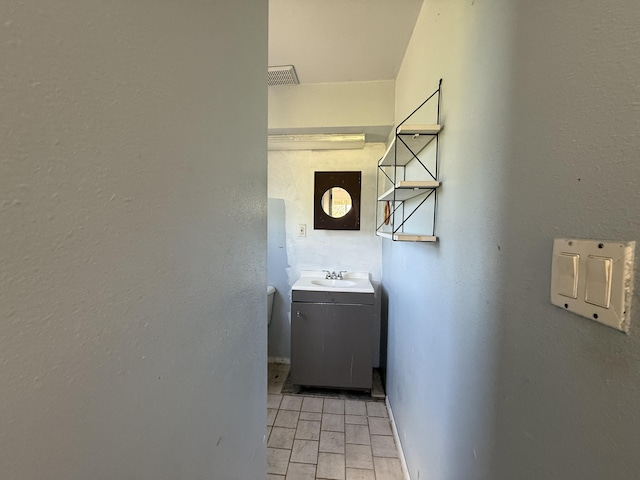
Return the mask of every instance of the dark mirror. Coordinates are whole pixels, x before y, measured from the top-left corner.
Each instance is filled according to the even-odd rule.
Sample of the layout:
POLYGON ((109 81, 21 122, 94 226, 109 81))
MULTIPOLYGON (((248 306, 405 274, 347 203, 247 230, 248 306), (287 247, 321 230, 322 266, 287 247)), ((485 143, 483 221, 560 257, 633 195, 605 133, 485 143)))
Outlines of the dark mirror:
POLYGON ((360 230, 360 204, 361 182, 361 172, 315 172, 314 201, 314 229, 347 230, 360 230))

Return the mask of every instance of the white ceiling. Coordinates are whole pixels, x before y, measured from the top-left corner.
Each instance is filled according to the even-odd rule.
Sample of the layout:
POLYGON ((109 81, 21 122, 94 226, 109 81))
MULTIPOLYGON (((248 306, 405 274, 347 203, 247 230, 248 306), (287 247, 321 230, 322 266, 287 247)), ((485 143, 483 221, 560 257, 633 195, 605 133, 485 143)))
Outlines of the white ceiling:
POLYGON ((301 84, 315 83, 387 80, 395 79, 422 4, 424 0, 269 0, 269 66, 291 65, 295 67, 301 84))

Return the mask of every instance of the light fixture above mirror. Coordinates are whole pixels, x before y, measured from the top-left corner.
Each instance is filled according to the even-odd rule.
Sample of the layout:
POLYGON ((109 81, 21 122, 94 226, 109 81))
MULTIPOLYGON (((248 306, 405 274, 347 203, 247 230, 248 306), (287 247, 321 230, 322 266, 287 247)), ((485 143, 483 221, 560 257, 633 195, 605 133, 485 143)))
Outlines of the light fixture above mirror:
POLYGON ((365 142, 365 133, 359 133, 357 134, 316 134, 268 135, 268 150, 335 150, 358 149, 364 148, 365 142))

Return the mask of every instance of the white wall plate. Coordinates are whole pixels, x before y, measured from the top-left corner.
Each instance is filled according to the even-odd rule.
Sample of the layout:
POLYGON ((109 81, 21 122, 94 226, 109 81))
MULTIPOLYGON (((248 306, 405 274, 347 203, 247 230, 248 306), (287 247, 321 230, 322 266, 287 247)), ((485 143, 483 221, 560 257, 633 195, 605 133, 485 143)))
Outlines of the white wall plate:
POLYGON ((630 325, 630 312, 633 289, 635 242, 620 242, 561 238, 554 240, 551 286, 551 303, 557 306, 624 332, 628 333, 630 325))

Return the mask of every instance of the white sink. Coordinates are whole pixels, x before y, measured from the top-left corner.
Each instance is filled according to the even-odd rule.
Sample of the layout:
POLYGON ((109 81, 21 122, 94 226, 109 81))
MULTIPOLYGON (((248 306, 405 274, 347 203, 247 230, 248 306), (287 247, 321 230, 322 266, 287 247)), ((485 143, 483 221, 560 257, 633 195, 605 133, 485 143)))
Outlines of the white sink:
POLYGON ((356 286, 357 282, 341 279, 320 279, 316 280, 312 280, 311 283, 315 285, 326 287, 337 288, 346 288, 356 286))
POLYGON ((300 277, 292 286, 292 290, 303 291, 323 291, 333 293, 339 292, 356 293, 374 293, 374 289, 370 281, 370 275, 366 272, 349 272, 343 273, 343 279, 326 279, 326 271, 302 271, 300 277))

